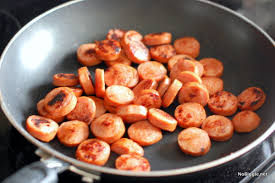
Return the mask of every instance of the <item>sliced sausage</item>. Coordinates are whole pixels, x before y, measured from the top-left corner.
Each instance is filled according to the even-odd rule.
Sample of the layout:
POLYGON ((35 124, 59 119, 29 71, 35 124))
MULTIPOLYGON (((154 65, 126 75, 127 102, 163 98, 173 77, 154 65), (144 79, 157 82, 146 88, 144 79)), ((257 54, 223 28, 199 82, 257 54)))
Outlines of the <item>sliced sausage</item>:
POLYGON ((188 102, 177 106, 175 111, 174 115, 177 121, 179 126, 183 128, 196 127, 200 127, 203 122, 206 118, 206 112, 203 106, 200 104, 198 103, 188 102))
POLYGON ((113 61, 119 58, 121 50, 121 46, 119 42, 114 40, 101 40, 103 41, 99 41, 96 43, 97 45, 95 49, 96 54, 97 58, 98 58, 105 61, 113 61))
POLYGON ((148 146, 156 143, 162 139, 162 133, 160 129, 156 127, 151 124, 146 120, 137 122, 131 124, 129 128, 128 129, 128 135, 129 137, 140 145, 143 146, 148 146))
POLYGON ((262 89, 255 87, 249 87, 239 94, 238 99, 238 107, 242 110, 250 110, 254 111, 258 109, 264 104, 266 97, 266 95, 262 89))
POLYGON ((74 86, 79 84, 78 76, 74 75, 76 74, 62 73, 57 73, 59 74, 54 74, 53 77, 53 85, 56 86, 74 86))
POLYGON ((172 35, 171 33, 167 32, 161 32, 157 33, 151 33, 144 36, 143 41, 146 45, 150 46, 159 45, 167 44, 171 43, 172 35))
POLYGON ((105 82, 107 86, 116 85, 120 85, 132 88, 137 85, 138 81, 139 81, 139 77, 136 69, 130 66, 122 64, 115 64, 107 69, 104 74, 105 82))
POLYGON ((42 99, 37 103, 37 110, 39 114, 40 115, 44 117, 49 118, 58 123, 63 121, 65 117, 63 116, 55 116, 54 114, 50 114, 50 113, 46 111, 45 106, 45 101, 46 100, 42 99))
POLYGON ((89 96, 89 98, 90 98, 94 101, 96 108, 95 118, 99 117, 100 116, 105 113, 106 113, 106 109, 104 105, 104 101, 101 99, 94 96, 89 96))
POLYGON ((64 116, 71 112, 75 107, 77 102, 77 99, 72 90, 66 87, 59 87, 54 89, 47 94, 45 98, 45 102, 44 106, 46 111, 52 115, 59 117, 64 116))
POLYGON ((211 139, 217 141, 225 141, 230 139, 233 135, 234 128, 232 123, 231 120, 223 116, 217 115, 211 115, 213 116, 209 116, 203 121, 202 128, 202 129, 206 131, 211 139))
POLYGON ((104 70, 102 69, 96 69, 95 72, 95 93, 97 97, 102 97, 102 99, 105 95, 105 85, 104 74, 104 70))
POLYGON ((165 76, 161 82, 160 83, 157 89, 157 90, 162 98, 162 96, 163 96, 169 87, 171 83, 171 79, 166 75, 165 76))
POLYGON ((96 57, 95 48, 96 48, 96 44, 94 43, 87 43, 89 44, 84 44, 80 45, 78 49, 77 50, 77 58, 79 62, 80 63, 85 66, 92 66, 100 64, 102 61, 96 57))
POLYGON ((68 120, 77 120, 82 121, 88 124, 90 124, 95 117, 96 111, 96 107, 95 102, 91 98, 84 96, 77 98, 77 103, 74 109, 66 116, 68 120))
POLYGON ((203 58, 205 59, 201 59, 200 62, 203 66, 204 67, 204 71, 203 75, 206 76, 221 77, 223 73, 224 67, 223 68, 223 63, 220 61, 214 58, 203 58))
POLYGON ((66 146, 71 147, 77 146, 78 145, 82 142, 88 138, 89 134, 89 128, 87 124, 84 122, 75 120, 73 121, 68 121, 61 124, 58 130, 57 135, 59 142, 66 146))
POLYGON ((170 115, 162 110, 153 108, 151 109, 149 109, 148 115, 148 119, 150 123, 159 128, 163 130, 170 131, 168 132, 173 132, 176 128, 177 124, 177 121, 170 115))
POLYGON ((167 71, 165 67, 160 63, 155 61, 151 61, 149 62, 145 62, 139 65, 137 69, 140 79, 144 80, 145 79, 152 79, 158 81, 162 80, 167 73, 167 71))
POLYGON ((162 106, 165 108, 169 107, 172 104, 178 93, 182 87, 182 83, 176 79, 171 83, 171 84, 165 93, 162 98, 162 106))
POLYGON ((141 34, 136 31, 132 30, 128 30, 130 31, 125 32, 123 37, 122 38, 122 45, 125 45, 133 41, 142 41, 143 37, 141 34))
POLYGON ((158 85, 157 81, 156 81, 152 79, 147 79, 143 80, 136 85, 134 89, 133 87, 133 91, 136 97, 137 96, 138 96, 142 90, 148 89, 152 89, 156 90, 158 86, 158 85))
POLYGON ((105 97, 104 101, 104 105, 105 109, 111 113, 112 113, 116 114, 118 106, 110 103, 108 100, 107 101, 105 97))
POLYGON ((120 116, 123 120, 124 122, 131 123, 138 121, 139 121, 147 119, 147 108, 141 105, 129 104, 131 105, 126 105, 119 107, 118 108, 116 112, 117 112, 116 114, 120 116))
POLYGON ((82 89, 78 87, 67 87, 70 88, 72 90, 76 97, 78 97, 82 96, 83 92, 83 89, 82 89))
POLYGON ((211 96, 217 92, 220 91, 224 90, 223 89, 223 80, 221 78, 209 76, 204 76, 206 77, 202 77, 202 81, 203 85, 207 88, 208 91, 210 96, 211 96))
POLYGON ((87 95, 93 95, 95 91, 94 92, 94 88, 92 80, 91 75, 87 67, 82 67, 78 69, 79 81, 81 86, 86 94, 87 95))
POLYGON ((171 70, 170 75, 170 77, 173 81, 178 75, 178 74, 184 71, 188 71, 193 72, 197 74, 198 74, 198 69, 195 64, 192 60, 187 60, 181 59, 176 62, 171 70))
POLYGON ((168 64, 168 69, 170 72, 173 67, 178 61, 179 60, 193 60, 195 59, 187 55, 181 54, 173 56, 169 59, 168 64))
POLYGON ((103 166, 107 161, 109 159, 110 153, 110 145, 105 142, 101 140, 97 139, 93 138, 95 139, 88 139, 82 142, 78 147, 76 151, 76 159, 77 159, 84 162, 97 165, 99 166, 103 166))
POLYGON ((173 46, 169 44, 164 44, 166 45, 155 46, 150 48, 150 54, 152 58, 160 62, 164 63, 168 63, 169 59, 173 56, 176 55, 176 52, 173 46))
POLYGON ((149 49, 140 41, 129 41, 126 45, 122 40, 122 45, 125 52, 128 58, 133 62, 138 64, 149 61, 151 57, 150 56, 149 49))
POLYGON ((138 144, 132 140, 127 138, 122 138, 112 144, 111 146, 111 150, 116 153, 121 155, 122 154, 133 154, 137 155, 142 156, 144 155, 144 151, 142 147, 138 144))
POLYGON ((232 93, 225 91, 221 91, 217 92, 209 98, 208 105, 209 108, 213 113, 225 116, 230 116, 234 114, 237 110, 238 106, 238 102, 237 97, 232 94, 232 93))
POLYGON ((159 94, 156 90, 152 89, 145 89, 147 90, 143 90, 139 93, 140 94, 136 96, 134 100, 134 104, 141 105, 148 108, 148 109, 153 108, 160 108, 162 103, 162 102, 161 98, 159 94))
POLYGON ((116 29, 110 29, 107 34, 106 37, 106 39, 111 40, 115 40, 120 42, 126 31, 125 30, 114 28, 116 29))
POLYGON ((201 84, 202 82, 201 78, 196 74, 194 72, 188 71, 181 71, 183 72, 179 72, 176 77, 175 79, 179 80, 184 86, 185 83, 192 82, 196 82, 201 84))
POLYGON ((134 94, 132 90, 127 87, 119 85, 112 85, 106 89, 106 93, 105 97, 111 104, 119 106, 120 105, 124 105, 132 103, 134 99, 134 94))
POLYGON ((193 102, 201 104, 203 106, 205 106, 208 102, 209 98, 209 94, 207 88, 206 90, 205 86, 196 82, 189 82, 184 85, 183 86, 179 92, 178 96, 178 100, 180 104, 187 102, 193 102))
POLYGON ((185 54, 190 56, 194 58, 195 58, 199 55, 200 51, 200 44, 198 40, 197 40, 193 37, 182 37, 184 38, 179 38, 174 41, 174 46, 177 53, 178 54, 185 54))
POLYGON ((95 119, 91 124, 91 131, 93 134, 93 135, 99 139, 103 140, 110 144, 116 141, 122 137, 124 135, 125 131, 125 127, 123 122, 121 118, 117 115, 109 113, 105 113, 107 114, 104 114, 95 119))
POLYGON ((204 72, 204 67, 199 61, 193 60, 193 63, 194 61, 196 68, 197 66, 198 74, 201 78, 204 72))
POLYGON ((141 156, 137 155, 129 154, 123 154, 117 158, 115 163, 116 169, 122 170, 133 171, 138 171, 149 172, 150 170, 150 166, 149 161, 145 158, 141 156))
POLYGON ((209 137, 207 133, 203 130, 195 127, 191 127, 181 131, 178 136, 178 144, 181 150, 185 153, 189 155, 195 156, 199 156, 204 155, 209 152, 211 146, 211 142, 209 137))
POLYGON ((235 131, 241 133, 245 133, 250 132, 256 129, 259 125, 261 121, 261 119, 256 113, 252 111, 245 110, 238 113, 233 117, 232 121, 234 128, 235 131))
POLYGON ((29 133, 34 137, 44 142, 48 142, 52 140, 55 136, 58 130, 58 124, 54 121, 48 118, 47 118, 40 116, 34 115, 32 115, 28 117, 26 121, 26 128, 29 133))
POLYGON ((128 58, 123 50, 122 49, 119 57, 119 58, 115 60, 110 62, 111 61, 105 61, 105 64, 109 67, 110 67, 116 64, 124 64, 130 66, 132 62, 130 62, 132 61, 128 59, 130 58, 128 58))

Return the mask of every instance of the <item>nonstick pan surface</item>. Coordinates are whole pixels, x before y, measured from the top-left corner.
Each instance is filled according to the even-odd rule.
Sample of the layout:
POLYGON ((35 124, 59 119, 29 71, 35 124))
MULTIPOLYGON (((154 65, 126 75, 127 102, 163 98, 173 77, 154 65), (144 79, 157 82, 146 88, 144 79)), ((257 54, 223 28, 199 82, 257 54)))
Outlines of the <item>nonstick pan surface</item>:
MULTIPOLYGON (((261 142, 274 131, 275 109, 275 95, 274 81, 275 55, 274 42, 269 36, 248 20, 223 7, 205 1, 183 0, 140 0, 136 1, 128 0, 117 0, 113 1, 103 0, 86 0, 67 3, 51 10, 35 19, 23 28, 11 41, 5 50, 1 58, 0 81, 1 106, 12 124, 27 139, 43 150, 65 161, 87 170, 121 175, 138 176, 164 176, 190 173, 220 165, 230 161, 244 154, 261 142), (43 143, 37 140, 27 133, 25 129, 25 119, 32 114, 36 114, 36 103, 46 95, 53 87, 51 83, 52 75, 60 72, 77 73, 77 69, 82 66, 76 60, 76 49, 81 44, 103 39, 110 28, 133 29, 143 34, 166 31, 172 33, 174 39, 185 36, 195 36, 201 44, 201 52, 199 58, 214 57, 222 61, 225 67, 223 78, 226 90, 238 95, 241 91, 250 86, 257 86, 263 88, 267 95, 266 103, 257 112, 262 119, 261 125, 253 132, 246 134, 234 134, 233 138, 225 142, 212 142, 211 150, 207 155, 199 157, 191 157, 181 152, 177 144, 177 135, 183 129, 179 128, 173 133, 163 132, 163 138, 159 143, 144 148, 146 157, 151 163, 152 172, 145 173, 127 172, 114 169, 115 154, 112 154, 107 164, 103 168, 78 161, 74 158, 75 149, 62 146, 56 139, 49 143, 43 143)), ((177 104, 176 103, 166 110, 172 115, 177 104)), ((105 68, 103 64, 95 67, 90 67, 90 71, 94 72, 97 67, 105 68)))

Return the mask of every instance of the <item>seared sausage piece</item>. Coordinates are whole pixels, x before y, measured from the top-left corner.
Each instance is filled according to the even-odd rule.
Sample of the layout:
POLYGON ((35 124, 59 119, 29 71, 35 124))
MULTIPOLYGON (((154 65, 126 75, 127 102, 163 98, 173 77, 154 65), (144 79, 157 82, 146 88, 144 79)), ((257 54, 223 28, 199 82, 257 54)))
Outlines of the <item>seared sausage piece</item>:
POLYGON ((78 69, 79 80, 80 84, 84 91, 87 95, 93 95, 95 91, 94 92, 94 88, 92 80, 91 75, 87 67, 82 67, 78 69))
POLYGON ((115 40, 120 42, 126 31, 125 30, 114 28, 116 29, 110 29, 107 34, 106 37, 106 39, 111 40, 115 40))
POLYGON ((255 87, 250 87, 246 89, 240 94, 239 93, 238 100, 238 107, 242 110, 250 110, 255 111, 261 107, 264 103, 266 98, 266 95, 262 89, 255 87))
POLYGON ((160 63, 155 61, 148 61, 150 62, 145 62, 139 65, 137 69, 139 76, 141 80, 148 79, 152 79, 158 81, 162 80, 167 73, 167 71, 165 67, 160 63))
POLYGON ((134 100, 134 104, 141 105, 148 108, 160 108, 162 103, 162 102, 161 98, 159 94, 156 90, 152 89, 145 89, 147 90, 143 90, 139 93, 140 94, 136 96, 134 100))
POLYGON ((29 133, 34 137, 44 142, 48 142, 52 140, 55 136, 58 130, 58 124, 54 121, 48 118, 47 118, 40 116, 34 115, 32 115, 28 117, 26 121, 26 128, 29 133))
POLYGON ((147 108, 141 105, 129 104, 131 105, 126 105, 119 107, 118 108, 116 111, 117 112, 116 114, 120 116, 123 120, 124 122, 131 123, 138 121, 144 120, 147 119, 147 108))
POLYGON ((172 69, 171 70, 170 74, 170 78, 173 80, 177 78, 178 74, 184 71, 188 71, 193 72, 197 74, 199 73, 198 69, 195 64, 192 60, 178 60, 174 65, 172 69))
POLYGON ((78 76, 74 75, 76 74, 62 73, 58 73, 53 76, 53 85, 56 86, 74 86, 79 84, 78 76))
POLYGON ((92 66, 100 64, 102 61, 96 57, 95 48, 96 48, 96 44, 94 43, 87 43, 89 44, 84 44, 80 45, 78 49, 77 50, 77 58, 79 62, 80 63, 85 66, 92 66))
POLYGON ((82 96, 83 91, 84 90, 78 87, 67 87, 70 88, 72 90, 76 97, 78 97, 82 96))
POLYGON ((200 44, 198 40, 197 40, 193 37, 182 37, 184 38, 179 38, 174 41, 174 46, 177 53, 178 54, 185 54, 190 56, 194 58, 198 57, 198 56, 200 52, 200 44))
POLYGON ((115 60, 110 62, 111 61, 105 61, 105 64, 109 67, 110 67, 116 64, 124 64, 130 66, 132 62, 130 62, 132 61, 128 59, 130 58, 128 58, 123 50, 122 49, 119 57, 119 58, 115 60))
POLYGON ((119 106, 120 105, 124 105, 132 103, 134 99, 134 94, 132 90, 124 86, 118 85, 111 85, 113 86, 109 86, 106 91, 105 99, 109 101, 111 104, 119 106))
POLYGON ((201 78, 196 74, 194 72, 188 71, 181 71, 183 72, 179 72, 175 79, 179 80, 184 86, 185 83, 192 82, 196 82, 201 84, 202 82, 201 78))
POLYGON ((95 118, 99 117, 100 116, 105 113, 106 113, 106 109, 104 105, 104 101, 101 99, 94 96, 89 96, 89 98, 91 98, 95 103, 96 109, 95 118))
POLYGON ((133 154, 137 155, 142 156, 144 155, 144 151, 142 147, 138 144, 132 140, 127 138, 122 138, 112 144, 111 146, 111 150, 117 154, 133 154))
POLYGON ((245 133, 250 132, 256 129, 259 125, 261 121, 261 119, 256 113, 252 111, 245 110, 238 113, 234 116, 232 120, 234 128, 235 131, 241 133, 245 133))
POLYGON ((150 52, 152 59, 154 59, 160 62, 164 63, 168 63, 169 59, 173 56, 176 55, 176 52, 173 46, 169 44, 164 44, 166 45, 161 45, 152 47, 150 48, 150 52))
POLYGON ((121 46, 119 42, 114 40, 103 40, 96 43, 97 45, 95 49, 96 54, 97 58, 98 58, 105 61, 113 61, 119 58, 121 50, 121 46))
POLYGON ((144 36, 143 41, 146 45, 150 46, 159 45, 167 44, 171 43, 172 35, 171 33, 167 32, 161 32, 157 33, 151 33, 144 36))
POLYGON ((95 72, 95 93, 97 97, 102 97, 102 99, 105 95, 105 85, 104 74, 104 70, 102 69, 96 69, 95 72))
POLYGON ((63 121, 65 117, 63 116, 55 116, 54 114, 50 114, 50 113, 46 111, 45 106, 45 101, 46 100, 42 99, 37 103, 37 110, 39 114, 40 115, 44 117, 49 118, 58 123, 63 121))
POLYGON ((187 55, 181 54, 173 56, 169 59, 168 64, 168 69, 170 72, 173 67, 178 61, 179 60, 194 60, 194 58, 187 55))
POLYGON ((204 67, 204 74, 202 75, 206 76, 221 77, 223 73, 224 67, 223 68, 223 63, 220 61, 214 58, 203 58, 205 59, 201 59, 200 62, 204 67))
POLYGON ((162 99, 162 106, 165 108, 169 107, 172 104, 178 93, 182 87, 182 83, 176 79, 175 79, 169 87, 165 93, 162 99))
POLYGON ((166 75, 165 76, 161 82, 160 83, 157 89, 157 90, 162 98, 162 96, 163 96, 169 87, 171 83, 171 79, 166 75))
POLYGON ((136 97, 137 96, 138 96, 142 90, 148 89, 152 89, 156 90, 158 86, 158 84, 155 80, 151 79, 147 79, 140 81, 133 89, 133 91, 136 97))
POLYGON ((116 168, 120 170, 135 171, 143 171, 147 172, 150 171, 150 166, 149 161, 145 158, 141 156, 130 154, 124 154, 120 156, 116 159, 116 160, 115 164, 116 168))
POLYGON ((168 132, 172 132, 176 129, 177 123, 177 121, 170 115, 162 110, 153 108, 150 108, 148 114, 148 119, 150 123, 159 128, 163 130, 170 131, 168 132))
POLYGON ((220 91, 224 90, 223 89, 223 80, 221 78, 209 76, 204 76, 206 77, 202 77, 202 81, 203 85, 207 88, 208 91, 210 96, 211 96, 217 92, 220 91))
POLYGON ((111 113, 112 113, 116 114, 118 106, 113 104, 106 99, 107 98, 104 98, 104 102, 103 102, 105 109, 111 113))

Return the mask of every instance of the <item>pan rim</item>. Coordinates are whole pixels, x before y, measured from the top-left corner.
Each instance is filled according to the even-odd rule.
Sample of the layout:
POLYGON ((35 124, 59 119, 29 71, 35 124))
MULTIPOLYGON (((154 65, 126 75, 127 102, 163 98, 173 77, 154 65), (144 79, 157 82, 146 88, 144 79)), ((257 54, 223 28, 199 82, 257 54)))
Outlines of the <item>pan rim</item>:
MULTIPOLYGON (((33 137, 23 128, 16 121, 9 111, 7 105, 3 101, 2 89, 0 87, 0 100, 1 108, 11 124, 29 141, 42 150, 50 154, 51 155, 71 164, 74 166, 88 170, 90 173, 95 172, 126 176, 147 177, 154 177, 173 176, 182 174, 187 174, 201 171, 219 166, 229 162, 243 155, 265 140, 275 129, 275 125, 274 120, 272 125, 259 137, 256 140, 245 146, 239 150, 221 158, 205 163, 193 166, 183 168, 166 170, 160 170, 148 172, 135 172, 119 170, 113 168, 107 167, 102 167, 85 163, 65 155, 54 149, 50 147, 45 145, 33 137)), ((51 13, 56 11, 60 9, 87 0, 76 0, 67 2, 53 8, 43 13, 32 20, 19 30, 15 35, 9 42, 5 48, 0 58, 0 72, 1 70, 3 61, 7 52, 8 52, 9 48, 18 37, 29 27, 37 21, 41 19, 51 13)), ((200 3, 209 5, 227 12, 241 19, 245 22, 250 25, 267 38, 267 40, 271 42, 271 44, 275 45, 274 40, 261 28, 253 22, 247 18, 240 14, 228 8, 213 2, 206 0, 195 0, 200 3)))

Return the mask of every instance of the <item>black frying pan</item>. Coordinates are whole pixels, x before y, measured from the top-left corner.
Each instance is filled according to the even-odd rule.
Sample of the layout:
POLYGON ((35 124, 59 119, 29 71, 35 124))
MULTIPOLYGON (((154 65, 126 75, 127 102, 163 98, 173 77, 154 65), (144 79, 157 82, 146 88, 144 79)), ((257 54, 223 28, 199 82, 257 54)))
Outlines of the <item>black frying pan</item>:
MULTIPOLYGON (((267 34, 254 24, 245 18, 238 15, 230 10, 206 1, 182 0, 109 0, 86 0, 67 3, 51 10, 35 19, 19 31, 6 48, 1 57, 0 79, 0 93, 2 109, 14 127, 26 138, 47 154, 57 158, 50 158, 44 163, 37 163, 23 170, 24 177, 18 175, 8 180, 18 182, 30 181, 29 174, 33 173, 34 182, 41 182, 43 170, 50 175, 46 182, 56 181, 56 169, 48 167, 59 167, 58 170, 68 168, 80 174, 88 172, 87 176, 103 173, 130 177, 135 176, 137 180, 147 177, 161 177, 182 176, 212 168, 229 162, 243 155, 260 143, 274 131, 275 111, 274 113, 275 95, 274 81, 275 55, 274 42, 267 34), (47 143, 40 142, 27 133, 25 129, 25 119, 30 115, 36 113, 36 103, 52 89, 51 80, 53 74, 61 72, 75 73, 80 66, 76 60, 75 51, 80 44, 104 38, 107 31, 113 27, 117 28, 138 30, 142 34, 165 31, 173 33, 173 38, 188 36, 195 36, 201 42, 201 52, 199 58, 208 57, 214 57, 223 61, 225 69, 223 78, 225 85, 225 89, 237 95, 244 89, 250 86, 258 86, 264 89, 267 95, 267 101, 257 113, 262 117, 262 124, 253 132, 246 134, 234 134, 233 138, 226 142, 213 142, 211 150, 207 155, 200 157, 191 157, 181 152, 177 145, 177 135, 182 129, 178 128, 174 133, 164 133, 163 141, 145 148, 145 157, 149 159, 152 167, 152 172, 142 173, 121 171, 114 169, 114 161, 117 155, 113 154, 105 167, 100 167, 84 163, 74 159, 75 149, 62 146, 57 140, 47 143), (85 168, 85 172, 79 170, 85 168)), ((166 110, 173 114, 175 105, 166 110)), ((89 69, 94 72, 95 67, 89 69)))

